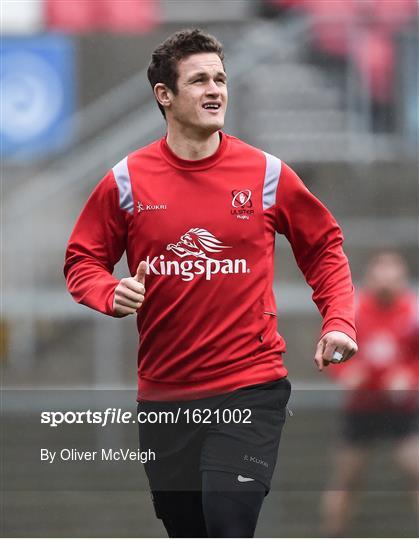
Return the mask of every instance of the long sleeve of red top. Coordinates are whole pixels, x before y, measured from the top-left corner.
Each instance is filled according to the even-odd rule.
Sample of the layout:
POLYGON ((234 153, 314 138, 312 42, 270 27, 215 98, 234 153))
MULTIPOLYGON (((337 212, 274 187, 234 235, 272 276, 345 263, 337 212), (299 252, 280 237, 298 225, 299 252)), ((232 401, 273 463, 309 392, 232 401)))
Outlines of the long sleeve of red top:
POLYGON ((97 186, 89 198, 78 219, 68 243, 65 260, 64 274, 67 280, 68 289, 76 301, 89 307, 108 315, 113 315, 113 301, 114 291, 119 281, 112 274, 115 265, 120 259, 126 248, 127 217, 125 212, 120 209, 118 189, 111 170, 97 186))
POLYGON ((343 234, 336 221, 326 207, 311 193, 293 170, 283 163, 276 201, 277 219, 277 230, 286 236, 292 248, 297 263, 307 282, 313 290, 312 297, 323 318, 322 335, 333 330, 343 332, 356 341, 356 334, 354 320, 354 292, 348 260, 343 251, 343 234))

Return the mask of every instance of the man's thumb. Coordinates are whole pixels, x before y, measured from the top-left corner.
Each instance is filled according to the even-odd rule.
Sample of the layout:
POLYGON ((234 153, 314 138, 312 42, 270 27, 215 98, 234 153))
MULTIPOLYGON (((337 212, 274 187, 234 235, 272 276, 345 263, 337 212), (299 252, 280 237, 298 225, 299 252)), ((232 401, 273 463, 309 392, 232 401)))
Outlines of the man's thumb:
POLYGON ((141 261, 138 266, 135 278, 138 282, 144 285, 145 285, 145 279, 146 271, 148 266, 146 262, 145 261, 141 261))

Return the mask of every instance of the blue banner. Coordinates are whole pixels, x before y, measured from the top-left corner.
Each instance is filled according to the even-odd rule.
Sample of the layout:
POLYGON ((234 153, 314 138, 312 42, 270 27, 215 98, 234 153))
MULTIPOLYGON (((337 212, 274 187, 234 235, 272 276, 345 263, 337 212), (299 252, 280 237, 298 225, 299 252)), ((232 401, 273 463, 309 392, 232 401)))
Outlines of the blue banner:
POLYGON ((75 109, 75 57, 73 40, 67 36, 44 35, 39 37, 23 38, 2 38, 0 71, 1 87, 1 123, 0 130, 2 157, 19 160, 43 157, 64 148, 71 138, 70 118, 75 109))

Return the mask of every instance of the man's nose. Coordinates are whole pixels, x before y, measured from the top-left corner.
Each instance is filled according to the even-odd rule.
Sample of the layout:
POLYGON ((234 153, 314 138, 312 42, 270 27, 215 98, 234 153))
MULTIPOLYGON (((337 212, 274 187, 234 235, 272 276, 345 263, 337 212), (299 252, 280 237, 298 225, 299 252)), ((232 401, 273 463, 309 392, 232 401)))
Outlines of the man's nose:
POLYGON ((220 91, 218 86, 215 81, 211 79, 210 81, 209 79, 206 89, 206 93, 212 95, 219 95, 220 91))

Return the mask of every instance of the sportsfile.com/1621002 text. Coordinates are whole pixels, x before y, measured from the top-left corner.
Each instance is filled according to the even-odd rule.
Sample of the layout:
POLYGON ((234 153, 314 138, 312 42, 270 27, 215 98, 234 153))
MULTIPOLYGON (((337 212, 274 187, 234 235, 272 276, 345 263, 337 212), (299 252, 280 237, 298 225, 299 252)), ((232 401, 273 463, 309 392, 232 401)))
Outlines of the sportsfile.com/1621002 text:
POLYGON ((61 425, 82 424, 94 424, 101 427, 114 424, 145 423, 155 424, 184 423, 206 424, 217 423, 236 423, 251 424, 252 411, 248 408, 241 409, 235 408, 236 409, 184 408, 178 407, 177 409, 166 411, 142 411, 137 414, 118 408, 108 408, 103 411, 93 411, 89 409, 85 411, 45 411, 41 412, 41 423, 53 427, 57 427, 61 425))

